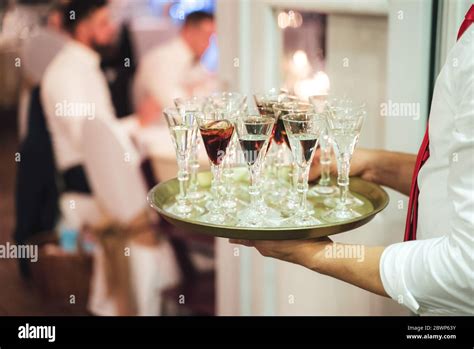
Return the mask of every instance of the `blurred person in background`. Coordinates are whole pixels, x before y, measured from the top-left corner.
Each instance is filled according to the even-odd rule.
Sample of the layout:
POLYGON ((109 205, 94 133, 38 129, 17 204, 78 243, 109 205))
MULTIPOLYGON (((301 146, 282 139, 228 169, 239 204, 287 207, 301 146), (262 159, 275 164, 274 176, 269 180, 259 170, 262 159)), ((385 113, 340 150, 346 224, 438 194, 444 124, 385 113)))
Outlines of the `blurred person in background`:
POLYGON ((49 9, 44 25, 38 28, 36 33, 25 40, 22 49, 22 56, 24 73, 32 85, 37 86, 40 82, 46 69, 49 64, 66 43, 67 39, 67 35, 64 31, 62 26, 64 9, 68 0, 53 1, 49 9))
POLYGON ((20 140, 25 137, 27 130, 27 115, 30 98, 31 90, 39 86, 41 80, 47 67, 54 58, 61 50, 66 43, 68 39, 67 33, 64 32, 62 25, 64 9, 68 0, 59 0, 53 2, 48 11, 45 22, 42 26, 38 27, 34 35, 28 37, 24 40, 21 48, 22 70, 22 86, 19 105, 19 126, 20 140))
MULTIPOLYGON (((99 53, 114 41, 116 32, 106 0, 71 0, 64 10, 63 25, 71 38, 47 68, 41 84, 41 99, 52 141, 56 165, 62 176, 66 192, 91 193, 91 188, 83 166, 84 161, 82 148, 84 123, 93 121, 97 118, 118 121, 105 75, 101 69, 101 57, 99 53)), ((163 263, 169 263, 158 273, 150 273, 150 268, 142 271, 139 285, 126 285, 145 291, 147 295, 151 294, 150 298, 143 299, 143 292, 133 295, 129 298, 125 288, 119 291, 127 294, 126 301, 131 301, 131 297, 141 297, 141 303, 154 302, 159 295, 159 288, 167 286, 166 275, 175 275, 173 268, 174 262, 172 254, 168 252, 170 247, 163 241, 155 239, 156 232, 149 224, 145 211, 147 229, 143 228, 135 242, 141 239, 145 241, 136 243, 142 248, 134 247, 134 258, 140 267, 145 267, 147 258, 155 256, 163 263)), ((105 243, 99 237, 100 243, 94 249, 94 268, 89 301, 89 308, 92 313, 99 315, 122 315, 126 307, 130 312, 133 307, 123 306, 124 300, 119 300, 108 292, 110 286, 103 276, 109 265, 118 264, 124 274, 129 269, 106 253, 105 243)), ((129 126, 130 118, 120 119, 120 124, 130 136, 135 136, 135 131, 139 132, 138 122, 132 119, 134 127, 129 126)), ((124 235, 118 229, 112 234, 117 240, 128 233, 123 227, 124 235)), ((150 313, 155 313, 158 309, 145 309, 150 313)), ((122 191, 128 188, 114 188, 122 191)))
MULTIPOLYGON (((17 164, 15 192, 15 228, 14 237, 17 243, 25 243, 35 235, 53 230, 58 217, 58 187, 56 181, 56 170, 51 142, 39 96, 39 84, 44 74, 46 68, 66 43, 67 37, 62 31, 62 17, 64 1, 59 1, 52 4, 44 15, 40 12, 37 16, 43 18, 41 25, 29 31, 29 35, 21 40, 20 64, 22 77, 18 111, 18 123, 20 143, 19 148, 21 159, 17 164)), ((29 276, 29 262, 19 259, 20 270, 23 276, 29 276)))
POLYGON ((90 193, 90 189, 82 166, 81 139, 82 125, 85 120, 97 117, 114 119, 115 115, 106 79, 100 68, 100 57, 96 49, 110 44, 114 37, 115 29, 112 25, 106 0, 72 0, 65 8, 63 19, 63 25, 71 38, 47 68, 41 84, 41 99, 52 140, 55 158, 58 169, 63 175, 66 191, 90 193))
POLYGON ((142 121, 151 122, 158 116, 162 109, 173 105, 173 99, 194 96, 207 96, 214 88, 214 80, 210 72, 206 70, 200 61, 209 46, 211 37, 215 34, 215 23, 213 14, 202 11, 196 11, 187 15, 178 37, 153 49, 145 55, 139 66, 135 80, 134 93, 134 99, 138 110, 143 116, 142 121))

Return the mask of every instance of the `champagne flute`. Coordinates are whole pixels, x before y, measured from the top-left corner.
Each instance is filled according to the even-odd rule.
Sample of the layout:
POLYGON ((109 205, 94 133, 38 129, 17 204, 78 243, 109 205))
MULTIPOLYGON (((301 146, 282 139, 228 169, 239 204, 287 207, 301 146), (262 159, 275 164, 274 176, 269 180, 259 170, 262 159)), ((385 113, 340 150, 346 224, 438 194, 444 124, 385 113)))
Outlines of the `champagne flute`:
MULTIPOLYGON (((344 96, 343 98, 333 98, 329 100, 326 100, 326 107, 329 111, 331 108, 341 108, 348 111, 351 110, 364 108, 364 106, 354 106, 353 101, 344 96)), ((333 195, 328 195, 324 200, 324 204, 328 207, 333 208, 337 206, 340 202, 340 194, 339 189, 340 188, 336 187, 333 195)), ((364 205, 363 201, 351 194, 350 190, 346 196, 346 206, 351 207, 355 207, 364 205)), ((328 139, 331 143, 331 137, 328 130, 328 139)), ((333 145, 332 143, 331 150, 332 152, 333 145)))
POLYGON ((197 120, 203 113, 197 112, 182 114, 175 108, 166 108, 163 113, 167 122, 170 133, 177 156, 178 168, 179 194, 177 195, 176 202, 170 209, 173 213, 185 218, 196 217, 202 214, 205 211, 200 207, 191 203, 187 194, 187 183, 189 179, 189 159, 192 147, 196 141, 197 135, 197 120))
POLYGON ((216 111, 208 110, 198 120, 199 129, 201 134, 206 151, 210 161, 212 174, 211 191, 212 197, 207 205, 209 212, 204 215, 201 219, 213 223, 222 224, 226 221, 226 216, 222 209, 222 166, 230 142, 234 132, 234 124, 229 120, 223 119, 221 113, 216 111))
MULTIPOLYGON (((189 199, 194 200, 201 200, 206 197, 206 193, 199 190, 199 185, 197 175, 200 167, 198 158, 200 143, 200 137, 196 137, 196 142, 192 145, 189 163, 190 171, 190 175, 188 195, 189 199)), ((204 112, 206 105, 208 102, 205 97, 198 97, 194 96, 189 98, 178 98, 174 99, 174 104, 181 114, 200 112, 204 112)))
POLYGON ((326 114, 328 130, 332 140, 338 168, 338 176, 337 181, 340 191, 340 196, 336 206, 322 217, 329 222, 337 222, 354 218, 361 215, 352 209, 347 203, 347 199, 349 191, 349 182, 350 162, 357 143, 366 114, 364 105, 356 107, 347 106, 328 107, 326 114))
POLYGON ((261 166, 273 128, 274 122, 274 118, 257 115, 244 115, 236 119, 236 131, 239 141, 250 175, 250 182, 249 191, 250 201, 249 205, 238 213, 238 226, 244 226, 259 227, 275 225, 269 218, 271 209, 267 207, 265 203, 260 200, 261 193, 260 190, 259 178, 261 171, 261 166))
POLYGON ((292 225, 299 225, 303 226, 320 224, 321 222, 312 215, 315 210, 309 210, 307 199, 309 171, 320 136, 326 122, 323 114, 317 113, 311 110, 302 113, 292 112, 282 117, 283 121, 289 140, 295 164, 298 168, 298 173, 297 190, 299 198, 298 205, 295 215, 287 220, 287 224, 292 225))
MULTIPOLYGON (((330 172, 332 149, 331 141, 327 127, 322 132, 319 140, 320 152, 320 162, 321 174, 317 185, 312 188, 309 193, 310 196, 327 196, 336 194, 337 188, 331 184, 330 172)), ((324 94, 325 95, 314 95, 309 97, 309 100, 318 113, 323 113, 326 107, 328 95, 324 94)))

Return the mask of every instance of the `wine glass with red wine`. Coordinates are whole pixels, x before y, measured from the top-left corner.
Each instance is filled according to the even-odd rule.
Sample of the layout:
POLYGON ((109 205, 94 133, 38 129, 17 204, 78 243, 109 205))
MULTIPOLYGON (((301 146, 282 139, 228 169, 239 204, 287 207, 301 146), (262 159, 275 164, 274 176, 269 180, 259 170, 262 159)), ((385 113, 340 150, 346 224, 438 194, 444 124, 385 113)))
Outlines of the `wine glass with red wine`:
MULTIPOLYGON (((287 186, 282 182, 280 173, 285 163, 285 156, 286 148, 283 140, 277 128, 277 122, 275 121, 266 152, 266 157, 265 166, 268 166, 267 177, 266 175, 265 182, 268 188, 266 195, 270 203, 277 204, 284 198, 288 190, 287 186)), ((253 95, 256 106, 261 116, 271 117, 276 120, 273 106, 286 101, 294 100, 296 97, 289 95, 286 90, 273 88, 264 93, 257 93, 253 95)))
POLYGON ((250 183, 248 191, 250 198, 248 206, 244 209, 238 212, 237 216, 238 220, 237 224, 240 226, 253 227, 262 227, 276 225, 280 222, 274 219, 274 210, 268 207, 263 200, 260 200, 261 194, 261 187, 259 181, 259 177, 261 173, 262 163, 266 154, 268 143, 273 130, 274 118, 257 115, 244 115, 235 120, 236 130, 240 146, 242 152, 250 174, 250 183))
MULTIPOLYGON (((214 111, 220 114, 220 118, 226 119, 230 121, 247 112, 246 96, 237 92, 214 92, 208 98, 209 104, 208 106, 214 111)), ((224 161, 222 173, 223 196, 220 205, 222 205, 226 211, 230 213, 235 212, 239 202, 236 197, 235 192, 234 174, 233 167, 235 164, 235 159, 237 144, 236 136, 233 136, 230 141, 224 161)))
MULTIPOLYGON (((278 205, 284 214, 291 215, 297 209, 299 201, 298 200, 297 188, 298 172, 298 166, 296 165, 294 157, 292 155, 293 159, 289 174, 282 168, 280 168, 278 175, 280 186, 287 189, 284 196, 278 201, 278 205), (287 179, 289 175, 291 181, 289 185, 287 179)), ((283 120, 283 117, 291 113, 303 113, 314 109, 311 104, 304 102, 291 100, 293 101, 286 101, 278 103, 273 106, 276 122, 274 137, 291 150, 291 146, 283 120)))
POLYGON ((309 171, 315 151, 317 147, 321 132, 325 127, 326 123, 325 116, 310 110, 302 113, 296 112, 292 112, 282 117, 285 129, 287 133, 295 163, 298 169, 297 190, 299 198, 297 210, 293 216, 287 220, 287 224, 292 226, 297 225, 305 226, 306 225, 316 225, 322 223, 311 214, 315 211, 308 208, 307 196, 309 171))
POLYGON ((222 166, 231 140, 234 132, 234 125, 230 120, 222 118, 222 113, 212 110, 207 110, 198 120, 199 130, 209 159, 211 164, 212 177, 211 188, 211 196, 206 205, 209 212, 202 216, 202 220, 213 223, 222 224, 226 221, 226 215, 222 208, 222 188, 223 184, 222 175, 222 166))

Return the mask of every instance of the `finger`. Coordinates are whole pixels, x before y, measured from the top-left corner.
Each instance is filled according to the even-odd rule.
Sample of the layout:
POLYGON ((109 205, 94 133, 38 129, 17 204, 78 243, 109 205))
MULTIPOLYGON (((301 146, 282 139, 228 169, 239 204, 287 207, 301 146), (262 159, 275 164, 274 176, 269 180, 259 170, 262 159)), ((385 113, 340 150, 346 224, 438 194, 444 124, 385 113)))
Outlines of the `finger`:
POLYGON ((238 244, 243 245, 248 247, 252 247, 253 246, 253 242, 249 240, 235 239, 230 239, 229 242, 233 244, 238 244))

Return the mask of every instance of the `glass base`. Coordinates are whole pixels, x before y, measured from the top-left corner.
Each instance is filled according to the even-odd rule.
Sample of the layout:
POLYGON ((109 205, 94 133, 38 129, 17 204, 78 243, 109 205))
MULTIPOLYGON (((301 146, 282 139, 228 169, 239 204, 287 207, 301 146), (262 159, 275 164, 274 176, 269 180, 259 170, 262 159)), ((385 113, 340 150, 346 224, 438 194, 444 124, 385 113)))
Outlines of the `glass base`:
POLYGON ((201 191, 189 191, 187 197, 188 195, 189 200, 195 201, 199 201, 206 200, 209 198, 209 194, 207 192, 201 191))
POLYGON ((237 220, 238 218, 237 226, 244 227, 275 227, 281 224, 282 219, 278 211, 265 205, 263 206, 260 204, 257 210, 253 207, 249 206, 242 210, 237 214, 237 220))
POLYGON ((207 223, 215 224, 220 225, 231 225, 235 224, 234 220, 229 216, 224 213, 210 211, 200 217, 199 218, 200 221, 207 223))
POLYGON ((177 216, 184 218, 197 218, 201 216, 202 216, 205 211, 205 209, 199 206, 195 205, 181 205, 177 203, 176 203, 169 207, 168 211, 176 215, 177 216))
POLYGON ((293 216, 286 219, 282 222, 282 225, 289 226, 310 226, 322 224, 322 221, 319 220, 312 215, 311 216, 310 212, 305 212, 307 213, 299 213, 293 216))
POLYGON ((330 223, 334 223, 344 221, 345 221, 362 216, 357 212, 347 207, 337 207, 325 213, 322 218, 326 221, 330 223))
MULTIPOLYGON (((276 208, 280 210, 283 217, 288 218, 289 218, 295 215, 296 211, 299 207, 299 199, 297 196, 289 195, 288 195, 279 202, 274 205, 276 208)), ((307 212, 310 216, 314 214, 313 204, 309 201, 306 202, 307 208, 307 212)))
POLYGON ((299 205, 298 200, 298 196, 291 192, 288 192, 284 199, 281 201, 279 206, 280 206, 282 210, 287 210, 291 212, 292 212, 297 209, 299 205))
POLYGON ((330 185, 320 185, 318 184, 311 188, 308 192, 308 196, 310 197, 329 196, 334 195, 338 193, 338 189, 336 186, 330 185))
POLYGON ((236 199, 234 198, 230 199, 227 199, 222 201, 221 205, 225 210, 230 211, 235 211, 238 205, 238 203, 236 199))
POLYGON ((282 201, 286 199, 288 194, 288 189, 283 186, 276 186, 272 188, 268 188, 264 194, 266 200, 272 205, 276 206, 280 206, 282 202, 282 201))
MULTIPOLYGON (((351 207, 363 206, 364 204, 365 203, 353 195, 349 192, 347 195, 346 204, 346 206, 351 207)), ((324 205, 331 208, 334 208, 340 204, 340 198, 338 197, 329 197, 324 200, 324 205)))

